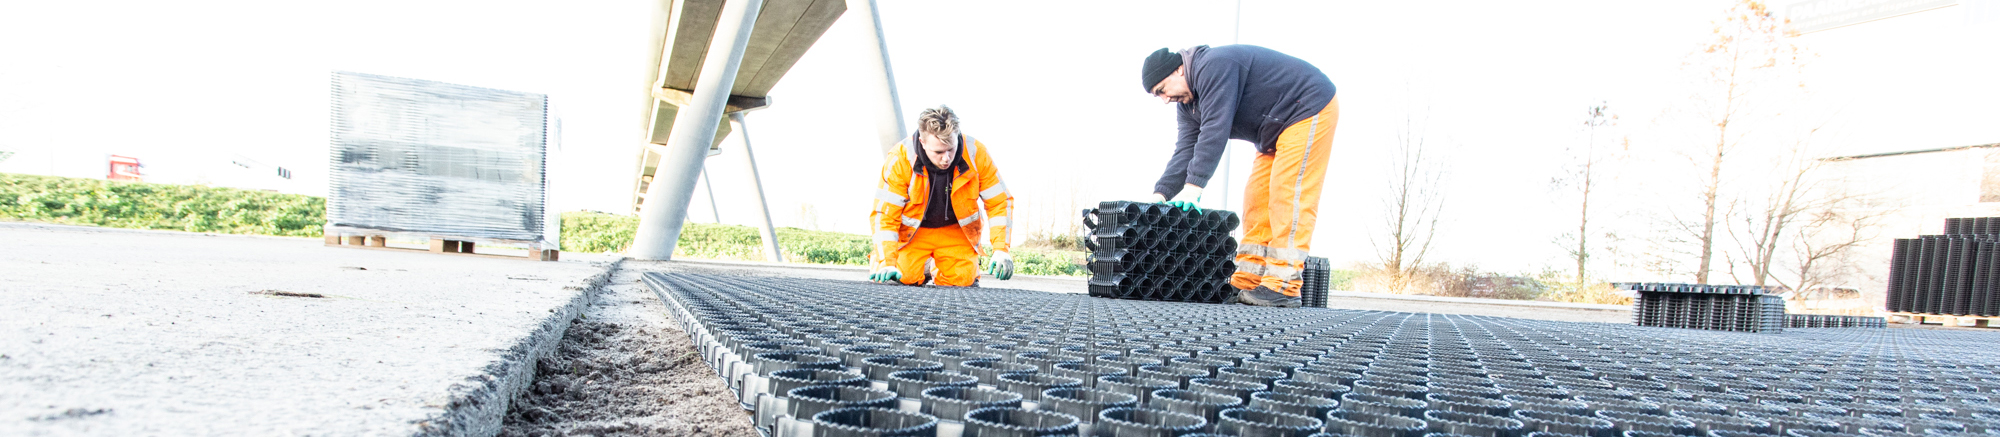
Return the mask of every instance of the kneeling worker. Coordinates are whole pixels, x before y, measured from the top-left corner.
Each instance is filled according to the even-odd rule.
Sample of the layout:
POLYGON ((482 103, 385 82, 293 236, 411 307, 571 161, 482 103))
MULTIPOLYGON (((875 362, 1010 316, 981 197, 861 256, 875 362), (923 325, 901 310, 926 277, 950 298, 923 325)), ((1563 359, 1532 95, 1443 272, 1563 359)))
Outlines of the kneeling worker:
POLYGON ((1231 281, 1243 303, 1263 306, 1300 307, 1301 272, 1309 249, 1339 111, 1334 85, 1319 69, 1300 59, 1258 46, 1228 45, 1216 47, 1200 46, 1176 52, 1163 48, 1146 57, 1142 67, 1142 88, 1163 101, 1177 104, 1178 138, 1165 172, 1155 185, 1153 200, 1192 210, 1231 138, 1253 142, 1258 152, 1244 195, 1243 238, 1236 259, 1237 269, 1231 281))
POLYGON ((872 219, 876 247, 871 281, 921 285, 926 281, 926 264, 936 265, 936 286, 974 286, 978 277, 977 256, 986 252, 975 245, 983 231, 989 236, 991 256, 988 272, 1001 281, 1012 278, 1013 263, 1009 254, 1009 217, 1013 200, 983 144, 959 132, 958 118, 947 106, 923 110, 918 119, 918 131, 889 154, 883 166, 872 219))

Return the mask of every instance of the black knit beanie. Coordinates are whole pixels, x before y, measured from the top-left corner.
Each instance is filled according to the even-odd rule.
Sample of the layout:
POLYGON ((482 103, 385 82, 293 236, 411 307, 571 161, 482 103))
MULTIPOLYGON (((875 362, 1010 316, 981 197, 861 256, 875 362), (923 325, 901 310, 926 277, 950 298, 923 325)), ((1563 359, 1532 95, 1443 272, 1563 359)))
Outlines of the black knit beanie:
POLYGON ((1150 94, 1155 86, 1175 71, 1183 63, 1181 55, 1166 48, 1162 48, 1147 56, 1142 66, 1142 89, 1150 94))

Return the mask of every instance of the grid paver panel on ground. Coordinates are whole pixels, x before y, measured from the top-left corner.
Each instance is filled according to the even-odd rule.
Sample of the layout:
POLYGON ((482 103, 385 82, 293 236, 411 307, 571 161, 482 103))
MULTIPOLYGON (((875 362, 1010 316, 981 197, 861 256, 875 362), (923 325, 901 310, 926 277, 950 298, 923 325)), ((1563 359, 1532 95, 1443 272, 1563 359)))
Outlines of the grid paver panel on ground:
POLYGON ((1100 299, 1077 295, 998 289, 911 288, 846 281, 651 273, 646 277, 716 370, 741 391, 761 426, 784 434, 778 425, 854 427, 871 419, 950 432, 985 426, 958 405, 967 392, 1019 395, 1000 405, 1072 412, 1081 430, 1108 427, 1134 432, 1196 429, 1245 434, 1310 426, 1321 432, 1412 437, 1435 431, 1507 436, 1547 433, 1719 430, 1774 435, 1797 431, 1829 436, 1915 432, 1982 432, 1999 419, 2000 372, 1990 333, 1899 329, 1792 329, 1773 335, 1473 316, 1309 308, 1297 309, 1100 299), (826 374, 899 375, 838 392, 771 392, 772 373, 792 368, 819 368, 826 374), (1047 396, 1075 396, 1063 387, 1130 395, 1129 402, 1104 402, 1095 409, 1042 409, 1047 396), (913 378, 948 382, 961 373, 975 376, 981 390, 941 387, 936 395, 905 396, 913 378), (870 396, 893 398, 902 415, 846 412, 809 417, 870 396), (1284 395, 1328 400, 1332 403, 1274 401, 1284 395))

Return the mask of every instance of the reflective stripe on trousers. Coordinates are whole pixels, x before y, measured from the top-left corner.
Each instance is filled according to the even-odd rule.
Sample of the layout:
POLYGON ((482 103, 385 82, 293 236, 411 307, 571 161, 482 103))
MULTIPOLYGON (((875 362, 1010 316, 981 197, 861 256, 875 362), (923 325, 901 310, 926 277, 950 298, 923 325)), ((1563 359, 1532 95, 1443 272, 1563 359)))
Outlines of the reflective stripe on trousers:
POLYGON ((1240 289, 1248 289, 1261 285, 1288 295, 1296 296, 1316 222, 1331 144, 1338 118, 1338 99, 1334 98, 1317 116, 1291 125, 1280 134, 1275 153, 1260 154, 1256 157, 1244 197, 1244 233, 1237 258, 1239 270, 1232 278, 1232 284, 1240 289), (1263 265, 1262 270, 1241 268, 1249 264, 1263 265))

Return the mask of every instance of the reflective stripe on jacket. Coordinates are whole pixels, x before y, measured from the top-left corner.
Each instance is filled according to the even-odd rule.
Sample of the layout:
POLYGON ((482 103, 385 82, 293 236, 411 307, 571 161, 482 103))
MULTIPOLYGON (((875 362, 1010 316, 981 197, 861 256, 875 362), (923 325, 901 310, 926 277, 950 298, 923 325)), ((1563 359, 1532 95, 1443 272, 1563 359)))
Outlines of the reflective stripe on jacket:
MULTIPOLYGON (((914 135, 895 148, 885 159, 870 221, 874 224, 875 258, 877 265, 892 265, 892 256, 912 239, 923 219, 930 196, 929 176, 923 171, 916 171, 917 159, 922 152, 920 140, 914 135)), ((950 197, 954 215, 966 238, 982 255, 988 250, 977 243, 983 229, 988 236, 992 250, 1004 251, 1009 249, 1013 199, 984 146, 973 138, 960 134, 958 158, 969 164, 967 169, 954 175, 950 197)))

